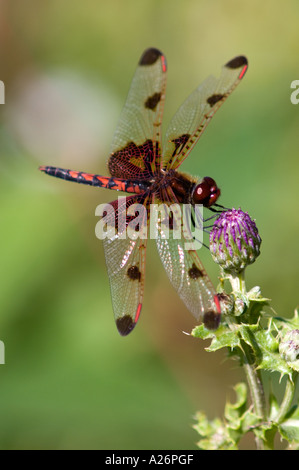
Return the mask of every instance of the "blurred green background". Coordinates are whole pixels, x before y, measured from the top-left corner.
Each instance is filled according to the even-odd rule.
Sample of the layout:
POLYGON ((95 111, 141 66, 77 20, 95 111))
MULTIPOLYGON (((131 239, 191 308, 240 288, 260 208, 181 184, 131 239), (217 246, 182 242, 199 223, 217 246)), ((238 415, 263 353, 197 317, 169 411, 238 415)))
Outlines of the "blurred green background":
MULTIPOLYGON (((168 59, 168 81, 164 127, 183 100, 209 74, 219 75, 221 66, 236 55, 245 54, 249 60, 249 70, 244 80, 219 112, 181 169, 195 175, 211 175, 222 189, 221 203, 229 207, 241 207, 255 218, 263 241, 261 257, 247 272, 247 286, 260 285, 265 296, 273 299, 273 307, 281 316, 291 316, 298 302, 298 223, 299 173, 298 144, 299 107, 290 103, 290 83, 299 77, 299 4, 297 0, 281 2, 200 0, 122 1, 0 0, 0 78, 6 86, 6 104, 1 106, 0 154, 1 240, 0 337, 6 347, 6 364, 0 367, 0 449, 196 449, 197 434, 192 428, 193 416, 198 409, 205 410, 210 418, 222 413, 227 395, 233 399, 232 385, 243 378, 242 371, 221 352, 208 355, 203 349, 207 345, 182 333, 191 331, 196 322, 174 292, 161 265, 153 241, 149 247, 145 300, 141 320, 132 335, 121 339, 115 327, 101 242, 95 238, 95 206, 115 198, 115 193, 72 184, 49 178, 36 170, 40 163, 104 174, 112 136, 140 55, 149 46, 159 47, 168 59)), ((206 250, 201 252, 205 265, 216 285, 218 271, 206 250)), ((242 443, 243 448, 252 448, 251 440, 242 443)))

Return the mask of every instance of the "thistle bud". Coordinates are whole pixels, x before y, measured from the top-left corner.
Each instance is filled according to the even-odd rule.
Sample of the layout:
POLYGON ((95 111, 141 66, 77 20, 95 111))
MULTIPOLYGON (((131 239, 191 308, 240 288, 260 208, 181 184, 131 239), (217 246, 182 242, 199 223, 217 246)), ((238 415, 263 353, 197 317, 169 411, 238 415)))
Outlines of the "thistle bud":
POLYGON ((298 328, 293 330, 288 330, 284 335, 279 345, 279 352, 283 359, 287 361, 288 362, 293 362, 299 359, 299 332, 298 328))
POLYGON ((253 263, 260 254, 260 250, 261 240, 255 223, 248 214, 239 209, 233 209, 222 212, 220 216, 216 219, 210 234, 210 249, 213 259, 217 263, 227 272, 233 274, 237 274, 243 271, 248 265, 253 263))
POLYGON ((222 314, 229 314, 233 313, 234 309, 234 301, 233 296, 225 294, 223 291, 222 293, 218 293, 217 296, 220 306, 222 314))

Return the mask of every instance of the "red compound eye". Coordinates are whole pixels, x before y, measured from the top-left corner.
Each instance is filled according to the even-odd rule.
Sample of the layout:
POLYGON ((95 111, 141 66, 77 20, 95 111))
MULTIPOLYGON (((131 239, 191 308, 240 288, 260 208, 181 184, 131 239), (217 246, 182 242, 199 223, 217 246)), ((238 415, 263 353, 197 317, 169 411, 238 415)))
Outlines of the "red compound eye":
POLYGON ((206 207, 212 206, 217 200, 220 195, 220 190, 217 186, 216 182, 212 178, 208 177, 204 177, 201 183, 198 184, 195 188, 192 195, 192 199, 194 204, 201 204, 206 207))

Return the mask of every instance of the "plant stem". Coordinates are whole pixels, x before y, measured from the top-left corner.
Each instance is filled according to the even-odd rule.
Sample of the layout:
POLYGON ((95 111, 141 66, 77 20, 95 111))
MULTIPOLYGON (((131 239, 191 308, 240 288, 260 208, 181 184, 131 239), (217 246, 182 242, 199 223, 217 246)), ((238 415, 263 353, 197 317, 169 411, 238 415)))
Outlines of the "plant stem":
POLYGON ((266 417, 266 404, 264 391, 260 371, 256 370, 256 365, 253 356, 249 347, 244 341, 242 347, 244 354, 244 367, 248 383, 255 412, 263 421, 266 417))
POLYGON ((280 408, 276 416, 275 420, 278 424, 282 422, 285 417, 285 416, 290 409, 294 395, 296 386, 296 382, 298 375, 297 373, 294 373, 292 377, 288 377, 286 385, 284 397, 281 403, 280 408))
POLYGON ((245 294, 246 294, 246 288, 245 281, 244 270, 242 271, 236 275, 229 275, 229 280, 231 284, 233 292, 236 294, 240 293, 245 294))
MULTIPOLYGON (((244 368, 250 392, 251 398, 254 408, 255 414, 260 417, 261 421, 266 420, 267 415, 265 395, 260 371, 257 368, 253 351, 245 341, 241 341, 242 346, 244 367, 244 368)), ((235 296, 246 295, 246 289, 244 271, 234 276, 230 274, 229 279, 235 296)), ((265 448, 263 440, 259 438, 256 438, 257 449, 262 450, 265 448)))
MULTIPOLYGON (((242 342, 242 347, 244 354, 244 368, 248 384, 250 391, 251 398, 254 408, 255 414, 259 416, 262 421, 266 420, 266 403, 263 385, 260 372, 256 368, 256 366, 252 352, 249 346, 244 342, 242 342)), ((256 444, 258 450, 264 450, 264 444, 263 440, 256 437, 256 444)))

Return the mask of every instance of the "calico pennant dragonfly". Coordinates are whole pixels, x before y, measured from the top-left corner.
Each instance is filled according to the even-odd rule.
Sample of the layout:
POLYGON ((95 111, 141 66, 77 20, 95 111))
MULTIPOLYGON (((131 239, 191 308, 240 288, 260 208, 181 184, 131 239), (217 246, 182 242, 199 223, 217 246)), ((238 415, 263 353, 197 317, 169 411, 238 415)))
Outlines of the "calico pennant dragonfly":
MULTIPOLYGON (((165 56, 157 48, 149 48, 141 55, 119 123, 113 138, 111 152, 108 162, 109 177, 41 165, 40 170, 50 175, 67 180, 98 187, 127 192, 132 194, 120 199, 124 202, 113 201, 111 205, 115 210, 114 216, 117 222, 121 217, 123 212, 134 204, 141 204, 146 208, 144 224, 149 224, 149 208, 152 203, 200 205, 211 209, 215 204, 221 192, 216 183, 210 176, 199 180, 178 171, 178 169, 195 145, 215 113, 243 78, 248 66, 247 59, 243 56, 235 57, 223 66, 220 78, 210 76, 190 95, 175 114, 167 129, 164 144, 162 148, 161 127, 165 97, 167 66, 165 56)), ((156 244, 163 265, 172 284, 187 307, 198 321, 203 321, 207 328, 216 329, 220 323, 221 308, 216 292, 195 250, 186 250, 184 230, 180 239, 166 237, 163 224, 159 224, 156 244)), ((129 334, 135 326, 140 315, 144 294, 146 250, 147 239, 137 238, 123 238, 118 235, 112 238, 103 240, 106 261, 110 283, 115 320, 119 333, 124 336, 129 334)), ((174 213, 170 226, 174 226, 177 220, 174 213)), ((129 223, 131 216, 125 215, 126 227, 129 223)))

